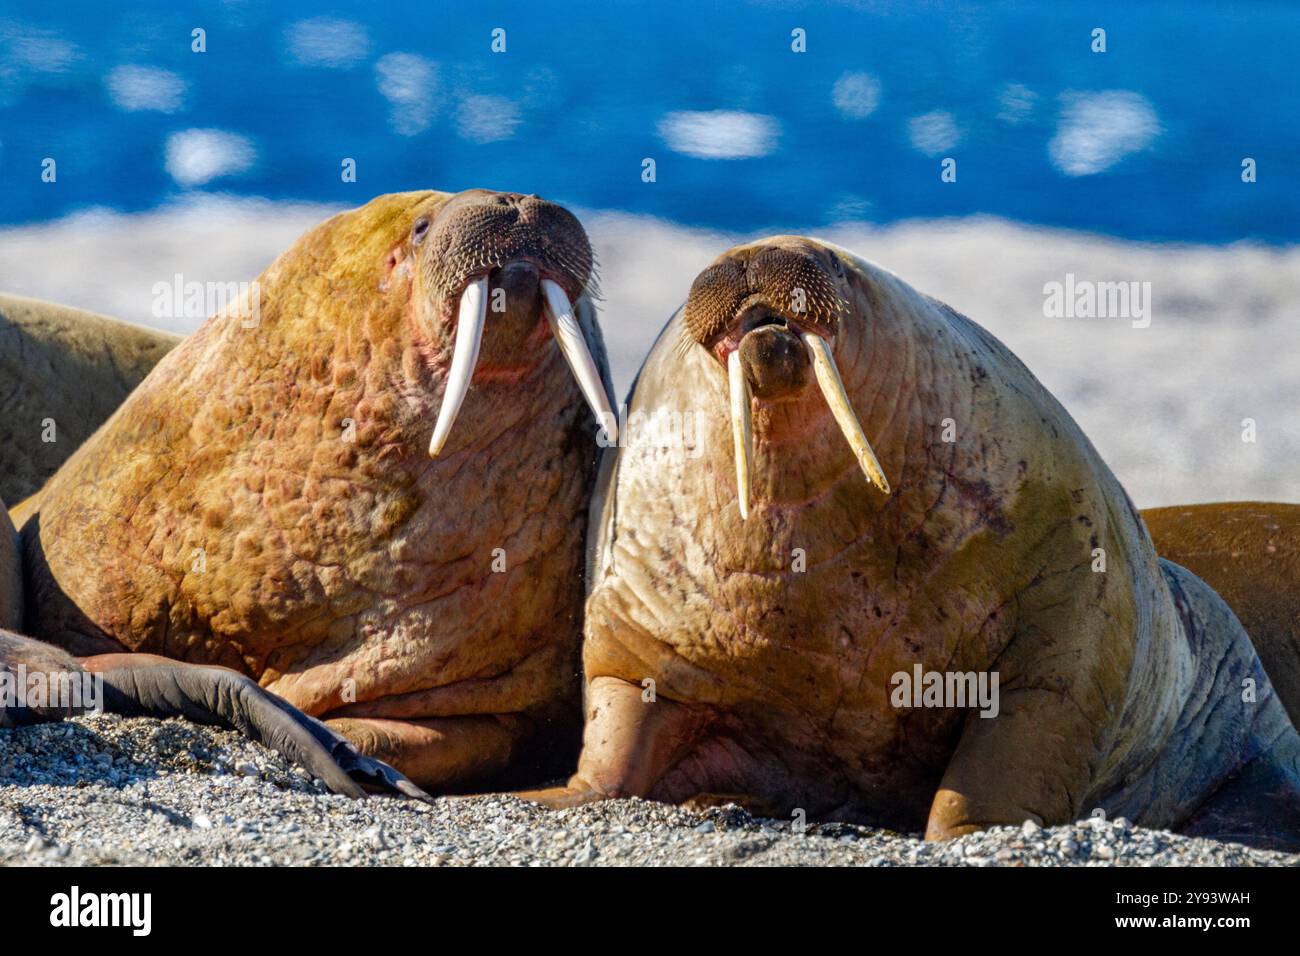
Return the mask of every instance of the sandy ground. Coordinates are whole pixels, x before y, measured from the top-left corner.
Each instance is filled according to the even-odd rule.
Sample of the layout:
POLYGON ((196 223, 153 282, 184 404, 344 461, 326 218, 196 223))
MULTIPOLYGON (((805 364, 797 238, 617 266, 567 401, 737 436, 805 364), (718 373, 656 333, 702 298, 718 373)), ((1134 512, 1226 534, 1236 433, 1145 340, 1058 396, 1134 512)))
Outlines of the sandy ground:
MULTIPOLYGON (((1029 227, 993 219, 908 222, 882 229, 858 223, 808 230, 873 260, 981 323, 1006 343, 1071 411, 1141 508, 1197 501, 1263 499, 1300 502, 1300 414, 1300 375, 1295 374, 1300 325, 1300 247, 1147 245, 1029 227), (1091 282, 1150 282, 1150 325, 1136 329, 1131 318, 1049 318, 1044 315, 1044 285, 1065 282, 1067 273, 1091 282), (1244 419, 1255 420, 1256 441, 1242 441, 1244 419)), ((200 196, 138 216, 97 210, 53 222, 0 230, 0 283, 5 291, 60 301, 187 333, 200 320, 153 317, 153 286, 181 274, 186 282, 249 282, 306 228, 332 213, 332 207, 200 196)), ((579 210, 601 264, 602 320, 619 394, 623 395, 649 345, 686 294, 695 275, 726 247, 753 236, 723 234, 625 214, 579 210)), ((797 224, 782 224, 758 234, 798 231, 797 224)))
POLYGON ((1048 828, 1000 828, 942 844, 925 844, 914 836, 841 824, 799 826, 795 821, 758 819, 731 805, 700 812, 637 800, 620 800, 562 811, 545 810, 507 795, 438 800, 435 805, 381 798, 356 801, 328 794, 277 756, 233 734, 180 722, 100 716, 0 733, 0 865, 15 864, 518 866, 628 865, 989 866, 1083 866, 1300 865, 1300 858, 1135 827, 1123 820, 1048 828))

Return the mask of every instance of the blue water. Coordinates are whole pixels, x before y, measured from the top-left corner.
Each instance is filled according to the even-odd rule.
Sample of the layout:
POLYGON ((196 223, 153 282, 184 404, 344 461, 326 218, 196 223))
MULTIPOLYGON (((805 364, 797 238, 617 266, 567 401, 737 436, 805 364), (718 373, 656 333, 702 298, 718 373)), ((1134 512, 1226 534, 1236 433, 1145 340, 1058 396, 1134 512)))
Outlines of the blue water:
POLYGON ((144 5, 121 13, 103 2, 4 0, 0 8, 0 222, 31 222, 98 205, 129 211, 150 208, 185 191, 163 164, 168 136, 191 127, 226 130, 250 140, 257 158, 248 169, 202 183, 204 191, 353 203, 400 188, 485 186, 539 193, 577 206, 614 208, 727 229, 808 227, 846 217, 878 221, 981 213, 1141 239, 1226 242, 1248 237, 1276 243, 1300 240, 1300 81, 1300 4, 1211 2, 1068 4, 1049 0, 979 9, 944 3, 803 5, 691 2, 340 4, 308 2, 144 5), (1090 175, 1067 176, 1048 150, 1061 125, 1062 93, 1125 90, 1149 104, 1160 128, 1147 145, 1090 175), (771 150, 758 158, 710 160, 673 151, 658 130, 665 113, 732 109, 773 118, 781 131, 771 150), (437 65, 429 127, 413 137, 397 133, 376 82, 375 62, 390 52, 416 53, 437 65), (286 33, 293 22, 320 15, 358 23, 366 38, 366 54, 339 69, 297 62, 286 33), (185 81, 184 104, 173 113, 122 110, 106 92, 105 75, 124 63, 163 68, 185 81), (505 97, 517 112, 518 126, 507 140, 479 143, 458 131, 457 105, 473 94, 505 97), (863 120, 846 119, 832 102, 831 89, 845 71, 869 72, 880 85, 879 106, 863 120), (909 120, 938 109, 949 113, 961 134, 955 146, 927 156, 909 140, 909 120), (999 97, 1009 82, 1033 92, 1033 107, 1018 125, 999 119, 999 97), (63 45, 57 68, 34 70, 22 64, 32 36, 63 45), (957 183, 940 182, 940 158, 957 159, 957 183), (358 183, 340 181, 340 159, 357 159, 358 183), (207 53, 190 52, 190 29, 207 29, 207 53), (1242 157, 1258 161, 1258 183, 1241 183, 1242 157), (57 183, 40 182, 42 158, 57 158, 57 183), (1090 52, 1090 30, 1107 29, 1107 53, 1090 52), (807 30, 808 53, 790 52, 793 27, 807 30), (507 53, 489 51, 492 28, 506 28, 507 53), (656 183, 640 179, 645 157, 656 159, 656 183))

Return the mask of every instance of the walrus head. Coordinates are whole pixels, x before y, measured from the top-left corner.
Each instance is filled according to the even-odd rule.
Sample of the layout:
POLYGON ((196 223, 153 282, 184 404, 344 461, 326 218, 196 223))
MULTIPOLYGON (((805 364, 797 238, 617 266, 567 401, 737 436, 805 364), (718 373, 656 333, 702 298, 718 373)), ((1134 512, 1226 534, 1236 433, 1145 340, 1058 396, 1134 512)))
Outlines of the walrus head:
POLYGON ((727 371, 740 515, 747 518, 750 494, 753 442, 751 411, 753 402, 774 403, 800 400, 814 379, 866 477, 886 495, 891 489, 852 406, 837 367, 834 346, 843 326, 854 318, 850 310, 852 270, 837 250, 801 237, 779 237, 729 250, 699 275, 692 285, 682 318, 686 346, 700 345, 727 371))
POLYGON ((562 207, 533 195, 471 190, 454 195, 434 210, 417 216, 411 227, 406 260, 394 255, 390 263, 410 269, 416 286, 417 313, 432 337, 455 341, 441 406, 429 447, 429 456, 438 456, 455 422, 481 357, 496 370, 524 364, 536 356, 539 337, 548 326, 598 421, 616 441, 615 418, 596 363, 579 328, 573 305, 592 282, 593 257, 585 232, 575 217, 562 207))

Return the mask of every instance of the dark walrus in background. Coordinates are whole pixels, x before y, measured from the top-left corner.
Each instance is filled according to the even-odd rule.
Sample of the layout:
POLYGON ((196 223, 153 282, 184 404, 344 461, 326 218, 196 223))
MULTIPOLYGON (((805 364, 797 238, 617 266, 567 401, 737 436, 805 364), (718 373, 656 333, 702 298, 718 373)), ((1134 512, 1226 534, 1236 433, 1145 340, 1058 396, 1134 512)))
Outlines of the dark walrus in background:
POLYGON ((531 794, 555 806, 626 794, 668 801, 737 800, 767 814, 861 821, 946 839, 998 824, 1060 824, 1099 810, 1146 825, 1269 845, 1300 843, 1300 741, 1239 621, 1204 581, 1159 556, 1128 496, 1066 411, 1000 342, 969 320, 872 264, 814 239, 783 236, 731 249, 696 278, 683 312, 670 321, 632 387, 624 447, 607 452, 593 501, 584 651, 587 723, 579 769, 566 787, 531 794), (694 441, 642 441, 635 424, 694 415, 694 441))
POLYGON ((382 196, 307 233, 261 275, 248 300, 212 318, 165 357, 103 427, 72 456, 26 507, 21 535, 27 633, 101 666, 127 666, 139 651, 176 661, 231 668, 331 727, 368 756, 391 763, 424 787, 442 792, 518 783, 571 767, 580 723, 577 668, 585 520, 597 448, 593 409, 611 420, 604 353, 588 291, 594 262, 585 233, 571 213, 533 196, 475 190, 458 194, 423 192, 382 196))

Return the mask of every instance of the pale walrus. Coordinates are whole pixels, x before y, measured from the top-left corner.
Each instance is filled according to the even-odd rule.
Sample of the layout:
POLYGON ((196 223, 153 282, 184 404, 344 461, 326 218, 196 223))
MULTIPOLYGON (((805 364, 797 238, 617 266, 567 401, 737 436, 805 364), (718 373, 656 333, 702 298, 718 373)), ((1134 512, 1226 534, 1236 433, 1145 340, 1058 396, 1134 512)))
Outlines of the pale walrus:
POLYGON ((102 424, 166 353, 181 341, 179 336, 130 324, 90 312, 17 296, 0 295, 0 381, 7 383, 0 397, 0 447, 3 451, 0 473, 0 500, 15 506, 39 489, 75 449, 102 424))
POLYGON ((1130 500, 1069 415, 1021 363, 984 329, 876 266, 814 239, 782 236, 731 249, 701 274, 642 368, 629 400, 625 447, 609 451, 593 501, 591 575, 584 643, 587 722, 579 768, 566 787, 530 795, 554 806, 625 794, 667 801, 735 799, 765 813, 867 822, 945 839, 997 824, 1060 824, 1099 810, 1145 824, 1269 843, 1297 835, 1299 740, 1238 621, 1203 581, 1159 558, 1130 500), (677 441, 639 440, 639 427, 694 417, 695 433, 677 441))
POLYGON ((344 734, 364 753, 391 763, 424 787, 444 792, 527 780, 572 763, 581 720, 578 690, 582 549, 599 433, 588 402, 613 436, 605 358, 589 294, 594 261, 584 230, 567 210, 536 197, 474 190, 458 194, 422 192, 383 196, 310 230, 256 281, 254 302, 215 316, 164 358, 99 432, 81 447, 40 492, 22 534, 28 633, 80 655, 129 651, 233 668, 344 734))

